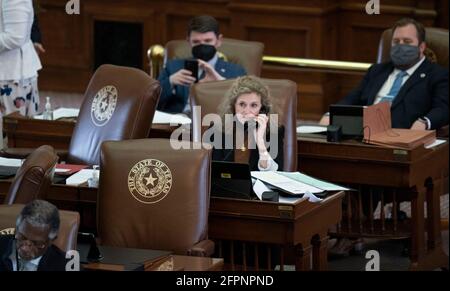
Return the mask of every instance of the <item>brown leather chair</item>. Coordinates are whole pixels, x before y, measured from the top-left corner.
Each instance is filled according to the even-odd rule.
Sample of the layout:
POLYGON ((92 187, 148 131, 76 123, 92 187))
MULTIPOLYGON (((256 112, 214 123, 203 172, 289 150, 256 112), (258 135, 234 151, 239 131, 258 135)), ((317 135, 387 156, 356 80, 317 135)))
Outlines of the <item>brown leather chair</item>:
MULTIPOLYGON (((285 127, 284 144, 284 166, 283 171, 297 171, 297 143, 296 130, 297 108, 297 84, 289 80, 269 79, 261 79, 269 88, 272 99, 274 104, 274 108, 279 112, 279 123, 285 127)), ((225 80, 225 81, 202 83, 198 83, 191 87, 191 106, 201 106, 201 118, 199 121, 197 116, 193 114, 193 141, 199 141, 200 136, 208 127, 201 127, 201 121, 206 114, 213 113, 217 113, 217 108, 222 102, 226 92, 229 90, 235 80, 225 80)))
POLYGON ((29 155, 17 172, 15 177, 12 182, 4 202, 6 204, 23 203, 25 204, 30 202, 35 199, 43 197, 51 184, 55 166, 58 160, 58 158, 54 150, 51 146, 45 145, 38 148, 29 155))
MULTIPOLYGON (((448 67, 449 61, 449 31, 446 29, 430 27, 426 27, 426 37, 427 49, 424 54, 432 61, 438 63, 444 67, 448 67)), ((390 52, 392 36, 392 29, 386 29, 382 34, 380 41, 378 50, 377 63, 387 62, 390 58, 390 52)))
MULTIPOLYGON (((91 80, 86 91, 83 103, 81 106, 77 123, 74 129, 69 149, 67 160, 68 163, 93 165, 99 163, 100 157, 100 147, 102 142, 106 140, 119 140, 145 138, 148 137, 157 103, 160 95, 160 87, 159 82, 150 78, 146 73, 138 69, 132 68, 109 65, 103 65, 97 69, 91 80), (96 95, 107 86, 114 86, 117 91, 117 102, 114 111, 107 122, 101 121, 92 116, 92 108, 95 107, 96 95)), ((100 115, 100 119, 108 117, 100 115)))
POLYGON ((182 149, 176 150, 172 148, 169 139, 144 139, 138 140, 104 142, 102 146, 101 163, 101 171, 97 209, 98 217, 98 234, 102 245, 121 247, 149 249, 169 250, 179 254, 201 256, 209 256, 213 253, 214 243, 207 239, 208 233, 208 223, 211 151, 206 149, 192 149, 192 143, 187 143, 191 149, 182 149))
MULTIPOLYGON (((60 227, 58 235, 54 242, 55 245, 63 251, 76 250, 77 236, 80 220, 79 212, 68 211, 59 210, 60 218, 60 227)), ((5 234, 13 234, 16 224, 16 220, 21 211, 25 205, 21 204, 15 204, 11 205, 0 205, 0 235, 5 234)))
MULTIPOLYGON (((85 93, 76 125, 73 132, 69 148, 67 154, 59 153, 67 163, 92 165, 99 164, 101 143, 106 140, 120 140, 144 138, 148 137, 156 107, 161 91, 159 82, 151 78, 144 72, 138 69, 111 65, 102 65, 97 69, 92 78, 85 93)), ((3 156, 23 156, 23 149, 10 148, 4 151, 3 156)))
MULTIPOLYGON (((261 76, 262 60, 264 48, 264 44, 260 42, 239 40, 228 38, 223 38, 222 44, 218 50, 221 53, 224 60, 241 65, 249 75, 261 76)), ((166 59, 184 59, 192 57, 191 48, 186 40, 173 40, 166 43, 165 54, 166 59)))

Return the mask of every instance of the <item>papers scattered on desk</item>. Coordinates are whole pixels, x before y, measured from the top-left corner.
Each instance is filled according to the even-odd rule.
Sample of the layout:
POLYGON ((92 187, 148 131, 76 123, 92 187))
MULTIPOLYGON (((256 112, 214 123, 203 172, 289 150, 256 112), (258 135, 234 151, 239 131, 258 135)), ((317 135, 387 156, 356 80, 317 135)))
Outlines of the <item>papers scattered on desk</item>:
POLYGON ((189 124, 191 123, 191 119, 185 115, 183 114, 172 114, 156 110, 154 115, 153 122, 155 124, 189 124))
POLYGON ((278 172, 266 171, 252 171, 251 176, 266 183, 275 187, 281 190, 294 195, 305 194, 306 192, 315 193, 319 193, 324 192, 324 190, 287 177, 282 175, 278 172))
POLYGON ((427 149, 430 149, 438 146, 447 142, 446 140, 438 139, 437 138, 434 142, 424 147, 427 149))
MULTIPOLYGON (((64 108, 59 108, 54 110, 53 113, 53 120, 57 120, 61 118, 74 118, 78 117, 79 113, 79 109, 75 108, 66 108, 62 107, 64 108)), ((37 119, 43 119, 43 115, 42 114, 40 115, 36 115, 32 118, 37 119)))
POLYGON ((312 125, 301 125, 296 128, 296 132, 300 134, 305 133, 319 133, 328 131, 326 126, 312 125))
POLYGON ((298 172, 274 172, 252 171, 251 173, 252 177, 290 194, 296 195, 310 193, 312 194, 317 193, 321 193, 327 191, 348 191, 349 189, 341 186, 320 180, 298 172))
POLYGON ((280 174, 291 179, 310 185, 316 187, 325 191, 348 191, 349 189, 338 185, 321 180, 312 177, 299 172, 277 172, 280 174))
POLYGON ((87 169, 83 169, 78 172, 74 174, 66 179, 66 183, 67 185, 78 186, 87 183, 89 179, 93 177, 95 171, 98 178, 100 177, 100 173, 99 170, 87 169))
MULTIPOLYGON (((297 201, 301 199, 306 198, 313 203, 320 202, 324 199, 322 199, 307 191, 300 197, 297 196, 289 197, 279 195, 279 203, 283 203, 292 204, 296 203, 297 201)), ((262 200, 262 194, 267 191, 271 191, 271 189, 265 184, 259 180, 256 180, 256 181, 253 186, 253 190, 259 199, 262 200)))
POLYGON ((19 159, 7 158, 0 157, 0 166, 17 167, 21 167, 23 160, 19 159))

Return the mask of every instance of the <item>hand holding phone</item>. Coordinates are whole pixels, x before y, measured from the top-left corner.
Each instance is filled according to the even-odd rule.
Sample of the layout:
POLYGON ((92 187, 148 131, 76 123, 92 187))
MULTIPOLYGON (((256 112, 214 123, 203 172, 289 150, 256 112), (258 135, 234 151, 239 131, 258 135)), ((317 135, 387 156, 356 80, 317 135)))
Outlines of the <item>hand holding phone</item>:
POLYGON ((184 63, 184 69, 189 71, 192 73, 192 77, 196 78, 195 79, 195 83, 199 82, 198 81, 198 71, 199 65, 197 60, 193 59, 186 59, 184 63))

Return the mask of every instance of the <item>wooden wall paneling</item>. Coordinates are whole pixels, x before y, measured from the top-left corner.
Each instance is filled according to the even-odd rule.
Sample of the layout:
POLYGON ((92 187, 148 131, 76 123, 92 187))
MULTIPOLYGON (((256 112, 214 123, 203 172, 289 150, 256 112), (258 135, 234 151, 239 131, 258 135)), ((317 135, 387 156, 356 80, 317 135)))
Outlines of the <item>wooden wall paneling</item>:
MULTIPOLYGON (((88 69, 91 65, 91 52, 89 48, 89 28, 84 14, 76 15, 67 15, 65 11, 65 2, 54 0, 47 0, 45 1, 40 1, 39 18, 43 41, 46 52, 40 56, 43 67, 39 72, 39 86, 41 90, 67 91, 70 92, 84 92, 86 86, 90 78, 90 73, 88 69)), ((81 2, 81 10, 84 10, 84 2, 81 2)))
MULTIPOLYGON (((148 72, 147 51, 148 47, 157 40, 154 36, 154 31, 157 26, 155 14, 156 15, 155 10, 143 4, 145 6, 130 6, 125 3, 118 5, 105 5, 99 2, 90 2, 86 5, 85 12, 88 18, 90 29, 90 42, 91 46, 90 51, 94 52, 94 25, 95 21, 112 21, 117 22, 138 23, 142 25, 142 39, 143 37, 142 46, 142 68, 148 72)), ((91 62, 93 66, 94 62, 92 57, 91 62)), ((93 67, 91 67, 92 71, 93 67)))
POLYGON ((420 0, 416 1, 402 0, 394 0, 389 2, 389 4, 383 4, 386 2, 381 2, 380 15, 369 15, 365 13, 365 3, 368 1, 347 1, 341 0, 341 11, 339 15, 340 30, 339 49, 338 59, 348 61, 375 62, 377 51, 377 47, 382 31, 392 26, 394 22, 403 17, 412 17, 424 23, 425 26, 431 26, 437 13, 434 9, 434 1, 426 1, 420 0))

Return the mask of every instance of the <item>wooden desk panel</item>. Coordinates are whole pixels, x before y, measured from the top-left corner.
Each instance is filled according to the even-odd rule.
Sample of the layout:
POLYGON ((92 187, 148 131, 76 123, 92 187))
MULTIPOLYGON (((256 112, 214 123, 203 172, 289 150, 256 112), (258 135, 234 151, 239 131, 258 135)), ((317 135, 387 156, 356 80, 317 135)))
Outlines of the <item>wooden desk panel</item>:
MULTIPOLYGON (((152 264, 145 267, 145 271, 221 271, 223 267, 223 259, 219 258, 195 257, 191 256, 171 255, 170 256, 152 264)), ((124 271, 126 266, 120 265, 107 264, 99 263, 90 263, 83 266, 85 270, 90 271, 124 271)))
MULTIPOLYGON (((448 171, 448 164, 449 142, 432 149, 418 147, 411 150, 401 150, 370 145, 355 142, 329 143, 323 138, 299 137, 297 142, 299 170, 315 177, 338 183, 358 185, 390 187, 395 195, 401 195, 411 202, 411 222, 408 233, 411 238, 410 269, 431 269, 439 267, 448 267, 448 256, 443 252, 441 240, 440 221, 440 196, 443 186, 444 176, 448 171), (425 218, 424 209, 425 200, 427 204, 428 219, 425 218), (426 233, 428 233, 427 242, 425 242, 426 233)), ((341 223, 347 227, 349 236, 377 236, 372 225, 360 222, 352 229, 350 217, 346 217, 341 223)), ((403 225, 394 225, 393 233, 387 232, 382 210, 381 225, 381 232, 386 237, 400 237, 404 236, 403 225)), ((367 193, 361 193, 367 199, 367 193)), ((361 213, 354 216, 361 217, 361 213)))
MULTIPOLYGON (((76 122, 74 121, 59 121, 39 120, 25 117, 15 112, 3 117, 3 132, 7 135, 8 141, 8 147, 31 148, 36 148, 45 144, 50 145, 56 149, 67 150, 70 144, 71 138, 76 122)), ((151 138, 170 138, 171 134, 177 127, 166 124, 152 124, 149 136, 151 138)))

